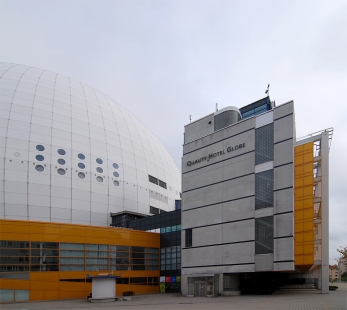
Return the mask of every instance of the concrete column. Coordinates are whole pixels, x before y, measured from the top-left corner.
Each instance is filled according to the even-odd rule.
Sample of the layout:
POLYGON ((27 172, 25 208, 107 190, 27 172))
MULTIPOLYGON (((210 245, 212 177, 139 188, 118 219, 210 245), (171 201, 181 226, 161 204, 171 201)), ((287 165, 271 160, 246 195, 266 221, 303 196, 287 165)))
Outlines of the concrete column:
POLYGON ((321 155, 322 189, 321 207, 322 243, 322 255, 321 278, 321 293, 329 293, 329 132, 327 131, 322 133, 321 144, 321 155))

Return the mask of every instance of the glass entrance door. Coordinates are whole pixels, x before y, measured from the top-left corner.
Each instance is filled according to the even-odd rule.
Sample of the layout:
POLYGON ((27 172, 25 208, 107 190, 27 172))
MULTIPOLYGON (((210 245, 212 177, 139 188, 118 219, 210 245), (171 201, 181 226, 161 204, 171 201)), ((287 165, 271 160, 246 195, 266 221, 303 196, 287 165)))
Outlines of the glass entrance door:
POLYGON ((194 285, 194 296, 199 297, 205 297, 206 295, 206 282, 195 282, 194 285))

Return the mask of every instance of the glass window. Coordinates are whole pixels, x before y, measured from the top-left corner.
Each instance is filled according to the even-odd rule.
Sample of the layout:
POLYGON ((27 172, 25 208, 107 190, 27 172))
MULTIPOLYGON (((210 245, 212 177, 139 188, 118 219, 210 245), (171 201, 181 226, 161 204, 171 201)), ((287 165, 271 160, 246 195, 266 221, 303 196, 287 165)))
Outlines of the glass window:
POLYGON ((58 152, 60 155, 65 155, 66 154, 65 150, 61 149, 59 149, 58 152))
POLYGON ((116 180, 113 181, 114 186, 119 186, 119 182, 116 180))
POLYGON ((273 198, 274 194, 273 193, 274 185, 273 170, 268 170, 263 172, 255 174, 255 209, 260 209, 264 208, 273 207, 273 198))
POLYGON ((273 215, 268 217, 256 218, 255 221, 255 254, 262 254, 273 253, 273 215))
POLYGON ((108 251, 108 245, 106 244, 87 244, 86 247, 87 250, 102 251, 108 251))
POLYGON ((167 187, 166 183, 160 180, 159 181, 159 186, 160 186, 165 189, 167 189, 167 187))
POLYGON ((44 167, 41 165, 36 165, 35 168, 38 172, 40 172, 44 171, 44 167))
POLYGON ((84 250, 85 246, 84 244, 80 243, 60 243, 60 248, 63 249, 69 249, 84 250))
POLYGON ((116 163, 113 163, 113 167, 116 169, 120 168, 118 167, 120 166, 116 163))
POLYGON ((103 162, 103 160, 99 158, 97 158, 96 161, 98 164, 102 164, 103 162))
POLYGON ((44 151, 45 147, 44 149, 44 146, 40 145, 37 145, 36 148, 38 151, 44 151))
POLYGON ((119 177, 119 173, 117 172, 113 172, 113 174, 115 177, 119 177))
POLYGON ((103 182, 103 178, 99 176, 95 178, 97 179, 96 180, 99 182, 103 182))
POLYGON ((185 232, 185 247, 192 247, 192 229, 186 229, 185 232))
POLYGON ((37 155, 36 158, 38 161, 43 161, 44 159, 45 158, 41 155, 37 155))
POLYGON ((155 184, 158 185, 158 179, 150 175, 148 175, 149 179, 150 182, 155 184))
POLYGON ((100 167, 97 167, 96 170, 97 172, 102 173, 103 171, 104 170, 100 167))
POLYGON ((85 178, 85 174, 81 172, 79 172, 78 175, 79 178, 84 179, 85 178))
POLYGON ((81 169, 84 169, 85 167, 86 166, 82 163, 78 163, 78 167, 81 169))
POLYGON ((66 173, 65 169, 60 168, 57 170, 58 174, 63 175, 66 173))
POLYGON ((274 160, 274 127, 273 123, 263 126, 255 130, 255 165, 256 165, 274 160))
POLYGON ((56 161, 61 165, 65 165, 66 161, 64 159, 60 158, 56 161))
POLYGON ((79 153, 78 156, 79 159, 84 160, 85 159, 85 155, 81 153, 79 153))

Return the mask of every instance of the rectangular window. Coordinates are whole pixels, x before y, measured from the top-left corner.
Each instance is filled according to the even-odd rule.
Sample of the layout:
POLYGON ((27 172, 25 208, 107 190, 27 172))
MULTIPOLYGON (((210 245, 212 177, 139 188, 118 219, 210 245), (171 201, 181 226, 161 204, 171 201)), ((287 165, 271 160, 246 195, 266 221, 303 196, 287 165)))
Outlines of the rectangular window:
POLYGON ((274 242, 273 239, 273 215, 268 217, 256 218, 255 221, 255 254, 264 254, 273 253, 274 242))
POLYGON ((263 172, 255 174, 255 210, 264 208, 273 207, 273 193, 274 183, 273 170, 268 170, 263 172))
POLYGON ((159 186, 165 189, 167 189, 167 187, 166 183, 160 180, 159 181, 159 186))
POLYGON ((274 157, 274 124, 272 123, 265 126, 260 127, 255 130, 255 165, 271 161, 273 161, 274 157))
POLYGON ((192 247, 192 229, 186 229, 185 232, 185 247, 192 247))
POLYGON ((155 215, 160 213, 160 210, 158 208, 150 206, 150 211, 149 209, 150 214, 155 214, 155 215))
POLYGON ((81 271, 85 269, 85 244, 79 243, 60 243, 60 270, 63 271, 81 271))
POLYGON ((150 175, 148 175, 149 179, 149 182, 153 183, 157 185, 158 185, 158 179, 150 175))

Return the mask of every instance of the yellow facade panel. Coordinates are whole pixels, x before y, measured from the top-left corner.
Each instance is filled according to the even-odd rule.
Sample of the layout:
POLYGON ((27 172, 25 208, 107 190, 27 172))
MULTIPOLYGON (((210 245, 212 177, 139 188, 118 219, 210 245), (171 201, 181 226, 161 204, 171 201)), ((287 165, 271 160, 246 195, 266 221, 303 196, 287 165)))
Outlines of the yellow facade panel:
POLYGON ((304 241, 304 237, 302 233, 297 233, 295 236, 295 241, 298 243, 300 243, 304 241))
POLYGON ((59 291, 46 291, 45 290, 44 295, 45 300, 55 300, 59 299, 59 291))
POLYGON ((313 265, 314 259, 313 253, 314 247, 314 243, 313 220, 314 216, 313 183, 313 164, 314 160, 313 155, 313 142, 295 147, 294 177, 295 179, 294 185, 295 201, 294 213, 295 251, 295 265, 301 268, 308 268, 313 265))
POLYGON ((59 289, 59 279, 55 281, 31 281, 31 290, 35 290, 50 291, 58 291, 59 289))
POLYGON ((30 300, 34 301, 37 300, 46 300, 45 293, 44 291, 39 291, 31 290, 30 293, 30 300))
POLYGON ((0 278, 0 288, 5 289, 11 289, 26 290, 30 290, 30 286, 31 284, 29 280, 22 280, 10 279, 6 279, 2 278, 1 280, 0 278))
POLYGON ((304 196, 304 191, 302 187, 300 188, 295 188, 295 192, 294 190, 295 195, 295 199, 298 199, 304 196))
POLYGON ((313 207, 314 201, 313 197, 313 193, 312 192, 310 196, 309 194, 309 198, 308 196, 303 200, 303 204, 302 208, 307 209, 311 209, 312 213, 311 212, 311 217, 313 217, 314 210, 313 207))
POLYGON ((56 225, 49 223, 41 225, 39 224, 36 225, 34 224, 30 226, 30 233, 32 234, 36 234, 53 235, 60 235, 60 230, 59 225, 56 225))
MULTIPOLYGON (((103 244, 132 246, 160 248, 160 234, 116 228, 92 227, 84 225, 79 225, 51 223, 9 220, 0 220, 0 231, 2 240, 21 241, 48 242, 58 242, 92 244, 103 244)), ((0 289, 23 290, 30 290, 30 300, 44 300, 74 298, 83 298, 87 296, 91 290, 91 282, 85 282, 87 272, 89 275, 98 275, 101 273, 109 273, 109 270, 103 271, 36 271, 29 272, 29 280, 11 279, 0 279, 0 289)), ((125 291, 133 290, 136 294, 156 292, 159 292, 159 286, 125 284, 127 285, 117 285, 117 295, 125 291)), ((159 258, 158 261, 158 270, 140 270, 142 271, 126 270, 122 271, 122 278, 144 278, 155 277, 159 280, 159 258)), ((120 271, 113 271, 114 274, 120 275, 120 271)))
POLYGON ((42 271, 40 272, 31 272, 30 279, 33 281, 48 281, 46 282, 53 281, 58 281, 60 277, 58 272, 46 272, 42 271))
POLYGON ((76 282, 60 281, 59 284, 59 290, 62 291, 68 291, 79 292, 83 292, 86 290, 85 283, 83 282, 76 282))

